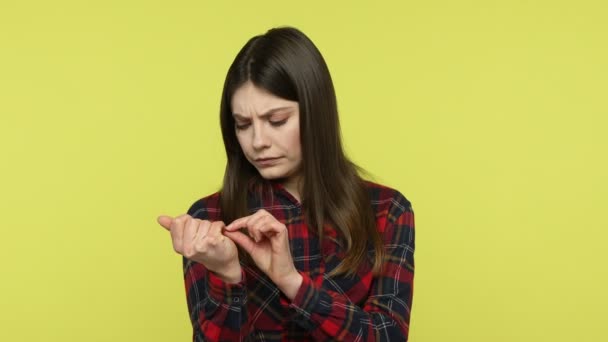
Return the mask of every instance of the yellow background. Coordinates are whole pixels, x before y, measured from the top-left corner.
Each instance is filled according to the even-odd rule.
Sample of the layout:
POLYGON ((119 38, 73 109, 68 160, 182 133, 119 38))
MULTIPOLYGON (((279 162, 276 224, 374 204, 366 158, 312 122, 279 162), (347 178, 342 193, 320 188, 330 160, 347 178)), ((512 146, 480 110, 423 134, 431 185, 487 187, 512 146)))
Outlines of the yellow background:
POLYGON ((608 7, 604 1, 380 1, 371 2, 287 1, 0 1, 0 142, 1 150, 0 341, 185 341, 191 338, 179 257, 172 250, 168 234, 154 222, 157 214, 182 214, 193 201, 219 188, 225 161, 218 120, 220 92, 228 66, 247 39, 277 25, 294 25, 308 34, 326 58, 336 85, 345 144, 351 158, 375 175, 377 181, 397 188, 413 202, 417 227, 416 272, 411 341, 600 341, 606 339, 607 275, 607 163, 608 7))

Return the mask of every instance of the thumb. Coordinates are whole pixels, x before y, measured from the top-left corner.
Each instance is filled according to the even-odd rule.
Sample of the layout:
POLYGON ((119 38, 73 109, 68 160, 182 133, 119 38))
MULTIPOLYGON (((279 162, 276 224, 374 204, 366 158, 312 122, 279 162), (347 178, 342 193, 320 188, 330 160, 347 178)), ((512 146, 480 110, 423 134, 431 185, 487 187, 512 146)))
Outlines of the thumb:
POLYGON ((247 253, 251 254, 254 248, 255 248, 255 244, 253 240, 248 236, 244 234, 239 231, 230 232, 225 230, 222 234, 229 238, 237 244, 241 246, 247 253))
POLYGON ((160 225, 164 227, 165 229, 170 230, 171 225, 173 221, 173 218, 169 216, 163 215, 159 216, 158 215, 157 221, 160 225))

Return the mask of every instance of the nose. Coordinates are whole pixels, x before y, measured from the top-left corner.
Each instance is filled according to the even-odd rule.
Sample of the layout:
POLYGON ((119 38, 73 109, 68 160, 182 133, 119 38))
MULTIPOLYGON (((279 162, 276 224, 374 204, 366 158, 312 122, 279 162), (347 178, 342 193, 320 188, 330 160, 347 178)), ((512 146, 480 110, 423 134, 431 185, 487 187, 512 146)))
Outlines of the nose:
POLYGON ((266 148, 270 146, 270 140, 269 138, 264 131, 264 130, 261 124, 258 124, 257 127, 254 127, 253 132, 253 143, 252 145, 254 149, 258 150, 266 148))

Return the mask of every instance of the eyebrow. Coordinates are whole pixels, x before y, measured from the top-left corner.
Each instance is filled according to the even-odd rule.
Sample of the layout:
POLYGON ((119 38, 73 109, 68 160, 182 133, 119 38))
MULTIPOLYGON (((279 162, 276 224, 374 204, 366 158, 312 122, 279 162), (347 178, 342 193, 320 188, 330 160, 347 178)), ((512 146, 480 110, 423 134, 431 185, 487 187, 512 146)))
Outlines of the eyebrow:
MULTIPOLYGON (((276 112, 281 110, 292 109, 294 108, 290 106, 285 106, 287 107, 279 107, 268 110, 267 112, 261 115, 259 115, 259 117, 264 118, 270 116, 276 112)), ((250 119, 238 113, 233 113, 232 115, 237 118, 241 120, 245 120, 250 119)))

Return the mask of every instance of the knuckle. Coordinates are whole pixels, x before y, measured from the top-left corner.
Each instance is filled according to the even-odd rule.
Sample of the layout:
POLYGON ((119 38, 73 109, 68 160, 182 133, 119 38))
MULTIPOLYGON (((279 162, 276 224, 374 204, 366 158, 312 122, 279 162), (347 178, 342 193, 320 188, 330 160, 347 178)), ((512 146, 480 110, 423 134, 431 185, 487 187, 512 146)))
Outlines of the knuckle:
POLYGON ((188 257, 191 258, 196 256, 199 255, 198 251, 195 250, 194 246, 193 246, 188 249, 188 257))
POLYGON ((173 244, 173 248, 176 253, 181 254, 182 254, 182 251, 181 246, 180 246, 177 244, 173 244))
POLYGON ((202 241, 197 241, 194 245, 193 247, 196 252, 200 254, 200 253, 204 253, 204 242, 202 241))
POLYGON ((208 243, 211 247, 215 247, 216 246, 218 241, 216 240, 219 240, 215 237, 209 237, 208 239, 208 243))

